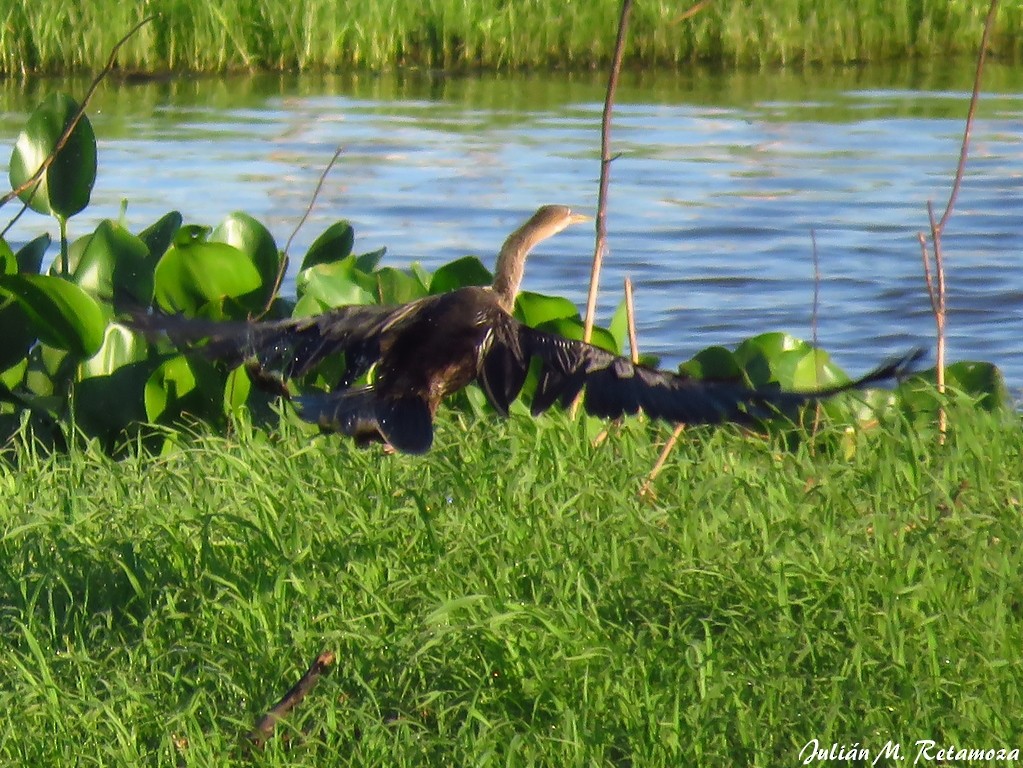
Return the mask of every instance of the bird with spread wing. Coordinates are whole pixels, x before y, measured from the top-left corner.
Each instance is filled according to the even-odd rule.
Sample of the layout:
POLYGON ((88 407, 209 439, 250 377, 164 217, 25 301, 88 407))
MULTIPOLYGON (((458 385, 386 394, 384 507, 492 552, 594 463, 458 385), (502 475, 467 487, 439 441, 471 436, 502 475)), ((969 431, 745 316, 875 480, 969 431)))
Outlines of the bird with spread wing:
POLYGON ((593 416, 612 418, 643 412, 650 418, 689 424, 728 422, 746 423, 844 392, 895 379, 909 372, 924 353, 921 349, 888 361, 858 380, 805 393, 752 387, 737 382, 707 381, 640 365, 597 347, 529 327, 511 316, 527 256, 535 245, 571 225, 589 218, 560 205, 545 205, 507 239, 498 256, 493 287, 465 287, 398 306, 366 305, 342 306, 312 317, 264 321, 214 321, 180 316, 138 313, 129 322, 148 337, 166 336, 179 346, 198 347, 205 356, 236 366, 245 363, 258 378, 302 378, 328 357, 344 354, 344 375, 331 392, 309 392, 294 399, 302 418, 364 442, 382 441, 405 453, 425 453, 433 443, 433 418, 442 399, 477 381, 494 407, 504 416, 521 391, 533 360, 539 360, 539 377, 530 409, 538 415, 556 403, 567 406, 583 392, 582 406, 593 416), (355 385, 373 368, 371 383, 355 385))

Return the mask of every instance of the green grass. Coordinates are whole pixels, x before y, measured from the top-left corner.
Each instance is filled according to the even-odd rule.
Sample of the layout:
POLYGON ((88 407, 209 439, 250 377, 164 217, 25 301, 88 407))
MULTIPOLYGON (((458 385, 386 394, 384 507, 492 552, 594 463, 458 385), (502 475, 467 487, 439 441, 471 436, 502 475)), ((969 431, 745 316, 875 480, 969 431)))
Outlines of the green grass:
POLYGON ((633 424, 597 449, 565 416, 499 422, 444 412, 434 452, 423 458, 384 456, 332 437, 310 440, 286 426, 278 437, 243 429, 231 439, 199 435, 161 457, 134 455, 117 462, 86 449, 45 457, 22 444, 0 472, 0 765, 247 765, 237 741, 324 648, 338 653, 335 668, 295 710, 258 765, 616 765, 792 765, 810 738, 878 748, 892 738, 908 749, 918 737, 981 747, 1009 743, 1023 732, 1023 549, 1018 545, 1023 493, 1023 429, 984 415, 954 414, 952 440, 945 449, 899 425, 858 436, 851 457, 805 443, 791 451, 732 430, 692 430, 656 482, 656 500, 643 502, 635 494, 666 432, 633 424))
MULTIPOLYGON (((12 0, 0 14, 0 73, 98 71, 115 42, 146 13, 158 17, 123 49, 118 61, 124 69, 141 71, 386 68, 404 66, 459 68, 559 67, 581 69, 604 65, 611 59, 620 4, 619 0, 553 3, 534 0, 374 0, 359 3, 334 0, 156 0, 147 4, 104 0, 70 3, 60 0, 12 0)), ((696 60, 748 66, 813 62, 847 62, 974 52, 980 39, 987 4, 968 0, 761 0, 742 2, 716 1, 689 20, 680 19, 689 4, 666 0, 634 3, 627 57, 630 64, 677 66, 696 60)), ((992 46, 994 54, 1017 55, 1023 42, 1023 2, 1002 1, 992 46)))

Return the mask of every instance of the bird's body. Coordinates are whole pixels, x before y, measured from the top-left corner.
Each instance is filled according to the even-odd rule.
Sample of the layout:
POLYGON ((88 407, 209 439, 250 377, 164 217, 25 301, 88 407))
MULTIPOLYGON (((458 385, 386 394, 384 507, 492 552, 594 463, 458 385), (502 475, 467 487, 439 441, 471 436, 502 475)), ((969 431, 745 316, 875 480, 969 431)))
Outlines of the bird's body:
POLYGON ((332 391, 309 393, 296 398, 303 417, 325 428, 352 436, 361 443, 383 440, 402 452, 423 453, 432 445, 434 415, 444 398, 477 381, 494 407, 504 415, 523 387, 532 359, 540 359, 540 373, 531 408, 536 415, 558 402, 567 406, 585 389, 583 405, 593 415, 612 418, 643 411, 652 418, 684 423, 743 422, 903 374, 920 357, 920 351, 889 362, 863 377, 847 384, 806 393, 755 389, 733 382, 707 382, 634 364, 597 347, 527 327, 510 314, 522 275, 524 260, 534 244, 584 218, 561 206, 544 206, 507 240, 500 254, 493 287, 466 287, 399 306, 342 306, 314 317, 260 322, 218 322, 172 316, 138 315, 132 322, 149 336, 165 333, 178 344, 193 345, 206 339, 204 354, 236 365, 245 362, 260 376, 271 370, 286 378, 302 376, 330 356, 345 354, 345 373, 332 391), (354 386, 372 367, 372 382, 354 386))

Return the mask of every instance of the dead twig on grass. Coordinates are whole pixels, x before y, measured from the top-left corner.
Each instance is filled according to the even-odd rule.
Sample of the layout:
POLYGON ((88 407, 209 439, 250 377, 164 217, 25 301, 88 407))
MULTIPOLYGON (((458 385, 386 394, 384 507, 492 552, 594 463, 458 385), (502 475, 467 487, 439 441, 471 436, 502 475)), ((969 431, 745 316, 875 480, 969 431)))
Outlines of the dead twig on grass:
POLYGON ((272 736, 277 724, 290 711, 305 698, 319 680, 321 676, 328 672, 335 659, 335 653, 328 651, 323 651, 313 662, 297 683, 285 693, 278 703, 265 714, 257 723, 255 727, 247 736, 248 742, 253 748, 261 749, 272 736))

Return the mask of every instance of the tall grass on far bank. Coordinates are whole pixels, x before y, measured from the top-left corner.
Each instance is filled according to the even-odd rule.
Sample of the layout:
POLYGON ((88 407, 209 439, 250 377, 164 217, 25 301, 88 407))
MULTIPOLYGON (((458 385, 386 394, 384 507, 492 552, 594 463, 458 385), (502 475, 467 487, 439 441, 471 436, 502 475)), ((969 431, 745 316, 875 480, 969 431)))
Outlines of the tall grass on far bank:
MULTIPOLYGON (((103 0, 69 3, 62 0, 11 0, 0 13, 0 73, 98 71, 118 38, 148 13, 156 17, 120 54, 120 67, 133 71, 297 70, 418 66, 444 68, 602 67, 610 60, 620 0, 551 3, 538 0, 378 0, 357 3, 334 0, 155 0, 146 4, 103 0)), ((659 0, 634 5, 627 53, 629 64, 675 66, 695 60, 745 66, 815 62, 844 62, 974 53, 983 26, 986 4, 965 0, 759 0, 752 2, 714 2, 689 20, 680 20, 688 4, 659 0)), ((1023 42, 1023 3, 1003 2, 992 45, 995 55, 1017 55, 1023 42)))
POLYGON ((891 739, 911 750, 915 738, 986 748, 1012 744, 1023 730, 1023 548, 1018 546, 1023 480, 1023 433, 1017 419, 954 411, 947 447, 899 424, 859 435, 852 453, 831 449, 835 435, 790 451, 729 429, 691 431, 656 482, 656 499, 640 502, 635 492, 657 448, 648 428, 633 422, 595 449, 579 424, 561 417, 476 421, 444 411, 435 450, 425 457, 384 456, 337 439, 241 431, 235 438, 197 437, 161 458, 138 456, 116 462, 85 449, 46 458, 22 447, 15 466, 0 464, 0 764, 242 765, 237 740, 323 648, 338 653, 335 668, 301 704, 259 760, 259 765, 792 765, 809 739, 878 748, 891 739))

